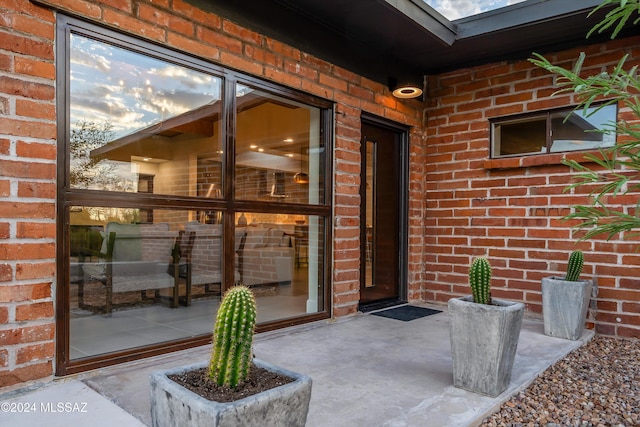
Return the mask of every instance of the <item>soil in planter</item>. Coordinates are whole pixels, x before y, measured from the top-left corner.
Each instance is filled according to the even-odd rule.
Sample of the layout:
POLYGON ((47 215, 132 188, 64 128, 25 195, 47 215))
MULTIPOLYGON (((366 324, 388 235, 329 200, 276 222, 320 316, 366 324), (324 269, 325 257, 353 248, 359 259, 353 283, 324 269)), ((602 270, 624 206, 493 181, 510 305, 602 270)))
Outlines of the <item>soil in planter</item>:
POLYGON ((208 367, 185 372, 184 374, 168 375, 170 379, 197 394, 209 400, 220 402, 229 402, 238 400, 294 381, 293 378, 269 371, 252 365, 250 371, 248 380, 234 389, 224 386, 219 386, 208 377, 208 367))

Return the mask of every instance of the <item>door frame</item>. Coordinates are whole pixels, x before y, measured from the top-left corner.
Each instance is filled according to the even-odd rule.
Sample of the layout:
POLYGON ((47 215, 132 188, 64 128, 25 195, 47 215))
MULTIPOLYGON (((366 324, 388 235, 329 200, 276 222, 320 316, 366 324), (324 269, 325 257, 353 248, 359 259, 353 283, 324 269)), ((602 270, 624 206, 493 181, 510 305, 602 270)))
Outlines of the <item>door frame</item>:
MULTIPOLYGON (((409 153, 409 126, 403 125, 363 112, 361 116, 361 144, 364 140, 362 129, 364 124, 384 129, 396 133, 398 137, 400 163, 399 168, 400 177, 399 181, 398 220, 399 240, 398 267, 398 298, 396 303, 406 302, 408 298, 408 201, 409 153)), ((365 186, 366 176, 365 159, 361 157, 361 171, 360 194, 361 199, 360 220, 360 290, 362 288, 366 279, 366 190, 365 186)), ((365 304, 365 311, 375 308, 375 301, 365 304)), ((364 304, 359 303, 360 310, 364 304)))

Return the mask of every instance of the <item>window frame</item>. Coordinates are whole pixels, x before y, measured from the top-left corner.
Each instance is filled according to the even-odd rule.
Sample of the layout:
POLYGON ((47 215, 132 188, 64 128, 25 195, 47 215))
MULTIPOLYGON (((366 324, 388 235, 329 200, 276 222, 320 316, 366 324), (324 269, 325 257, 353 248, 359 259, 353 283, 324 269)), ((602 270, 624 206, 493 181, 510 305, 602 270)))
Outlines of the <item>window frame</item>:
MULTIPOLYGON (((207 210, 223 211, 223 236, 234 236, 236 212, 291 213, 320 216, 324 219, 323 288, 324 310, 299 318, 299 324, 329 318, 332 308, 330 267, 332 262, 333 182, 333 118, 335 114, 335 104, 325 99, 276 84, 149 41, 67 15, 58 14, 55 49, 57 74, 56 83, 58 90, 56 100, 58 149, 56 227, 56 272, 56 375, 66 375, 132 360, 206 344, 210 342, 210 335, 157 344, 142 348, 130 349, 81 360, 70 360, 69 349, 70 335, 70 315, 69 290, 70 210, 72 206, 108 206, 125 208, 207 210), (69 181, 70 160, 69 147, 70 121, 70 37, 72 33, 123 48, 144 55, 209 74, 222 79, 221 145, 225 151, 222 179, 223 196, 218 199, 190 196, 144 193, 133 193, 71 188, 69 181), (248 85, 284 98, 320 108, 320 133, 326 152, 322 165, 324 172, 323 182, 324 202, 316 204, 307 204, 235 199, 235 152, 234 139, 236 98, 235 89, 236 84, 248 85)), ((277 329, 298 322, 291 319, 282 319, 258 325, 257 332, 277 329)), ((223 239, 225 264, 234 263, 234 243, 232 237, 223 239)), ((234 283, 234 268, 224 270, 224 283, 234 283)))
MULTIPOLYGON (((552 115, 560 113, 572 114, 576 110, 576 106, 571 106, 567 107, 561 107, 538 111, 501 117, 491 118, 489 121, 489 126, 490 136, 489 141, 490 147, 490 154, 489 158, 496 159, 533 156, 540 155, 547 155, 561 153, 588 151, 593 150, 590 148, 579 150, 571 150, 551 151, 553 143, 552 134, 552 115), (497 133, 496 128, 503 125, 532 122, 536 121, 537 118, 545 121, 545 152, 527 152, 503 155, 499 154, 500 148, 496 143, 497 133)), ((606 108, 610 107, 615 108, 615 120, 617 121, 619 111, 617 104, 609 104, 605 101, 597 103, 593 103, 589 109, 606 108)))

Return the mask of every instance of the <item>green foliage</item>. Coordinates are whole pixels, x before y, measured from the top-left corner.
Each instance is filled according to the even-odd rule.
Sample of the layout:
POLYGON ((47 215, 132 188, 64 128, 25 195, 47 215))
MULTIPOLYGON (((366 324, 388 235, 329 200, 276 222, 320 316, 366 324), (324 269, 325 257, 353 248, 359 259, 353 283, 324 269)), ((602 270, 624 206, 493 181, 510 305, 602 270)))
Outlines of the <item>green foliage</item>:
POLYGON ((567 271, 565 278, 565 280, 570 281, 578 281, 583 268, 584 262, 584 256, 582 251, 576 250, 570 254, 568 262, 567 271))
POLYGON ((248 378, 250 366, 252 361, 252 347, 256 318, 256 305, 254 296, 251 290, 245 286, 236 286, 226 291, 216 317, 213 339, 213 352, 209 369, 209 377, 219 385, 224 385, 234 388, 243 382, 248 378))
POLYGON ((69 145, 70 147, 71 161, 69 178, 71 186, 75 188, 100 188, 113 184, 115 180, 112 173, 116 167, 107 163, 101 158, 91 156, 91 151, 101 147, 106 144, 114 138, 112 127, 109 123, 102 123, 86 121, 79 121, 71 128, 69 145))
MULTIPOLYGON (((640 81, 638 74, 638 66, 626 67, 628 55, 624 55, 610 72, 602 72, 586 77, 581 77, 585 56, 582 52, 571 70, 554 65, 541 55, 533 53, 534 58, 530 59, 532 63, 556 75, 557 90, 554 94, 574 94, 579 103, 573 111, 583 110, 586 116, 592 115, 607 105, 618 105, 620 109, 628 110, 634 117, 632 124, 625 120, 610 123, 600 132, 617 136, 619 143, 612 147, 584 155, 582 163, 575 160, 564 159, 563 163, 577 172, 574 183, 567 187, 568 192, 584 186, 589 190, 590 204, 574 206, 572 211, 563 219, 578 221, 573 230, 581 233, 580 241, 602 235, 609 240, 617 236, 623 239, 629 239, 640 234, 631 230, 640 230, 640 199, 633 205, 627 205, 621 196, 640 191, 640 81), (594 111, 588 111, 593 105, 594 111)), ((606 0, 590 13, 614 5, 603 20, 590 31, 589 35, 595 31, 600 32, 613 28, 612 39, 634 15, 640 13, 640 0, 606 0)), ((632 23, 637 24, 640 20, 638 16, 632 23)))
MULTIPOLYGON (((612 39, 616 37, 621 30, 634 13, 640 13, 640 0, 605 0, 590 13, 589 16, 601 9, 610 5, 615 5, 613 9, 608 12, 603 20, 594 26, 587 35, 588 38, 595 32, 601 33, 615 25, 611 37, 612 39)), ((633 22, 634 25, 640 23, 640 17, 637 17, 633 22)))
POLYGON ((486 258, 478 257, 471 264, 469 272, 469 281, 472 291, 474 302, 484 304, 490 304, 491 302, 490 290, 491 270, 490 264, 486 258))

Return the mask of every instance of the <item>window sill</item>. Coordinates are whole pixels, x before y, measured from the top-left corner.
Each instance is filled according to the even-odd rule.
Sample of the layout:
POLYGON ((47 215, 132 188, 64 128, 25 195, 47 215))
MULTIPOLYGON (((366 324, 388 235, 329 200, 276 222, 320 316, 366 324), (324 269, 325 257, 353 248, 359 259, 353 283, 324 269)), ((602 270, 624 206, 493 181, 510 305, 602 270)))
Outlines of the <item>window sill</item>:
POLYGON ((491 159, 486 159, 484 162, 484 169, 509 169, 533 167, 539 166, 560 165, 563 159, 575 160, 582 163, 585 162, 584 156, 589 153, 592 154, 597 154, 600 152, 596 150, 594 151, 564 152, 559 153, 514 157, 491 159))

